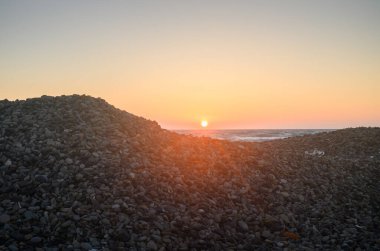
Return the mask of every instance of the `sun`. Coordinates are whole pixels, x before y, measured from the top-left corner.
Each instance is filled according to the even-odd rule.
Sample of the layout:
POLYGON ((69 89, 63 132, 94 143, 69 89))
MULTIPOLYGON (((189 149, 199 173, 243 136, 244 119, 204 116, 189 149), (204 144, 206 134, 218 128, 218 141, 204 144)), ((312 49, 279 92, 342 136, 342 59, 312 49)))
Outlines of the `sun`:
POLYGON ((201 126, 204 128, 206 128, 208 125, 208 121, 206 120, 202 120, 201 122, 201 126))

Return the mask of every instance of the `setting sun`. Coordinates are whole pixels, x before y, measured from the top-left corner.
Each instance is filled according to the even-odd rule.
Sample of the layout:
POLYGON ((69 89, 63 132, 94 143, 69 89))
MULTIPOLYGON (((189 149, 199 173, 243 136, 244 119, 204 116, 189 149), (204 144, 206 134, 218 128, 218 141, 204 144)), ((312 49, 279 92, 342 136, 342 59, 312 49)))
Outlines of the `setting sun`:
POLYGON ((204 120, 201 121, 201 125, 204 129, 205 128, 208 126, 208 121, 204 120))

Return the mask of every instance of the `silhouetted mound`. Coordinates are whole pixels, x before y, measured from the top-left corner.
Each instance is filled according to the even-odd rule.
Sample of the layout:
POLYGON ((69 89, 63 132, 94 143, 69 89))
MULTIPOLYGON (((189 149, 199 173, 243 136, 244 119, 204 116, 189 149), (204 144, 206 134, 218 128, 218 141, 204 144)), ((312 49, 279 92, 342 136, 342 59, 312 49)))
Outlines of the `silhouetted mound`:
POLYGON ((158 124, 117 109, 100 99, 75 95, 58 97, 44 97, 22 101, 0 101, 0 250, 91 250, 271 250, 275 249, 304 250, 380 250, 380 128, 345 129, 332 132, 260 143, 240 143, 181 135, 161 129, 158 124))

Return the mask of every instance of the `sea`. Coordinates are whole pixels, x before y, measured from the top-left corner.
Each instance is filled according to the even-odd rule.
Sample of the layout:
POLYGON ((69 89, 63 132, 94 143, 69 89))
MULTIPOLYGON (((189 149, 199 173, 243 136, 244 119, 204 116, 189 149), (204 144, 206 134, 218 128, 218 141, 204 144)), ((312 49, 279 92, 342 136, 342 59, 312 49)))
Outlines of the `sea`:
POLYGON ((246 129, 242 130, 238 129, 228 130, 211 130, 204 129, 200 130, 173 130, 177 133, 191 135, 201 137, 205 136, 213 138, 234 141, 257 142, 267 141, 305 135, 318 133, 323 132, 332 131, 332 129, 246 129))

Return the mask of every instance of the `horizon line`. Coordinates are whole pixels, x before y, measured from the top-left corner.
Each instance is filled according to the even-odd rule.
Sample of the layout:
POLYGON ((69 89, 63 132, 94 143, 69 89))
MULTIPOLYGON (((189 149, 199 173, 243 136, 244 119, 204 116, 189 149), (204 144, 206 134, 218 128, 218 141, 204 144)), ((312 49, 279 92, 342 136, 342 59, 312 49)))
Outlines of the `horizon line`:
POLYGON ((222 130, 337 130, 351 128, 358 128, 356 127, 346 127, 344 128, 239 128, 221 129, 205 129, 201 128, 197 129, 191 129, 187 128, 185 129, 181 129, 175 128, 177 129, 173 129, 161 128, 163 129, 173 131, 177 131, 181 130, 186 131, 192 131, 196 130, 203 131, 222 130))

